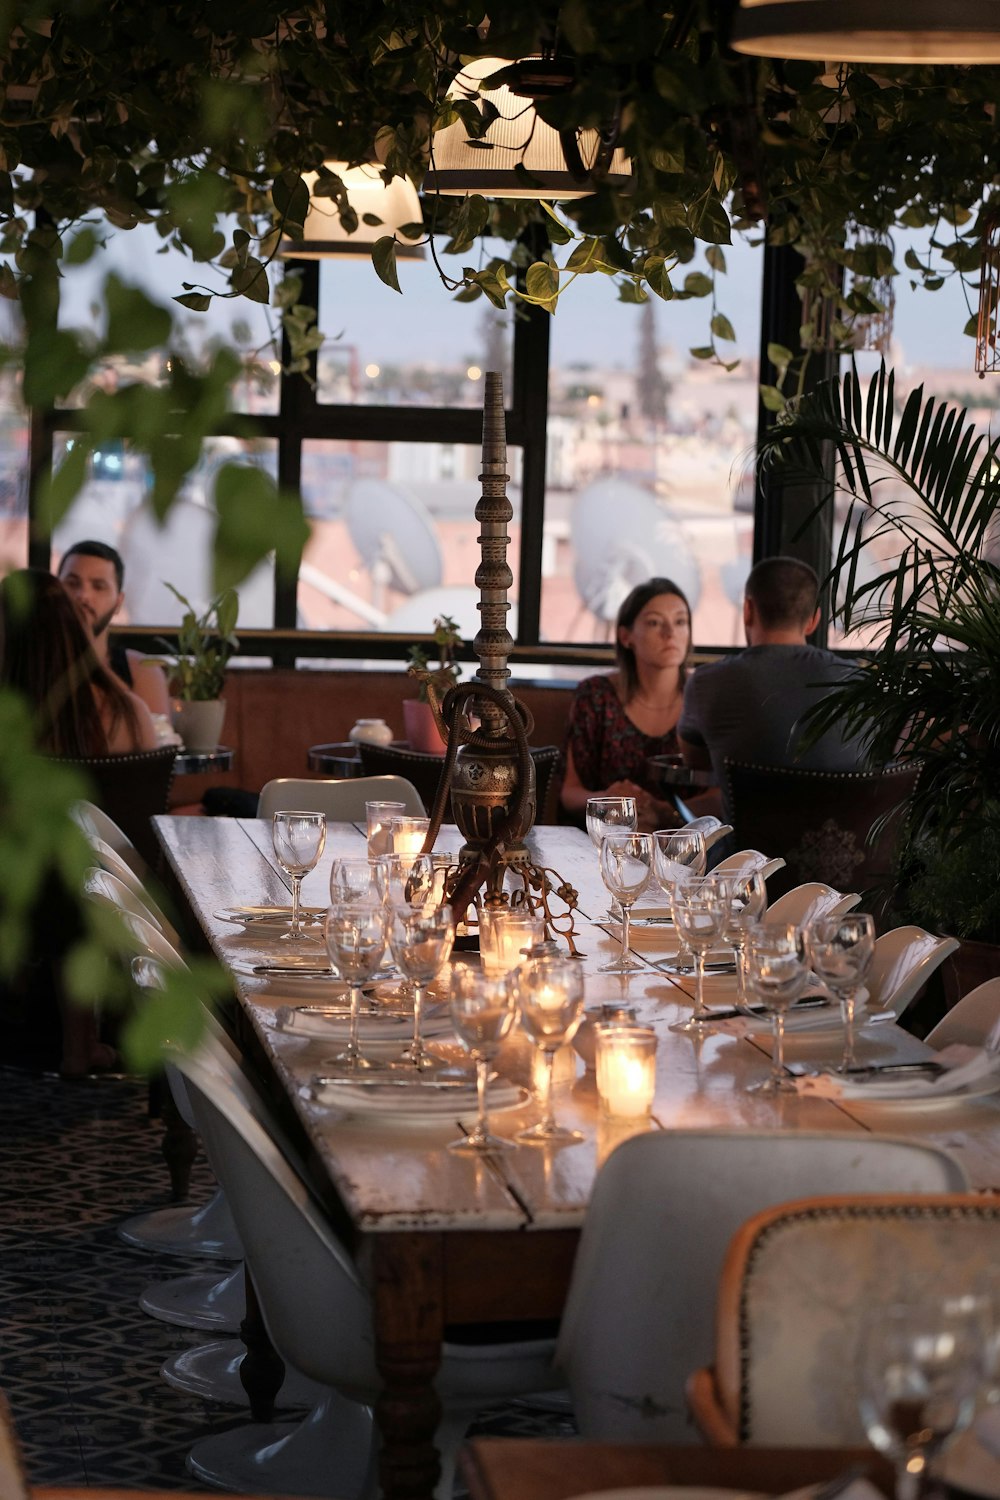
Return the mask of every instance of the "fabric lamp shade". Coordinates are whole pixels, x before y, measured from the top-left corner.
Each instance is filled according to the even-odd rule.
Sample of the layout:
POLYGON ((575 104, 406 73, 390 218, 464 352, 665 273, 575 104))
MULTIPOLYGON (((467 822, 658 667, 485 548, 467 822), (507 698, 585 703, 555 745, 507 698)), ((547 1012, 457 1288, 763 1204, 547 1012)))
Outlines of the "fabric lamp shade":
POLYGON ((1000 3, 996 0, 742 0, 733 17, 730 41, 735 51, 767 57, 839 62, 915 64, 985 64, 1000 61, 1000 3))
MULTIPOLYGON (((608 172, 579 182, 569 170, 558 131, 537 116, 532 100, 502 84, 482 91, 481 97, 499 111, 480 139, 470 139, 465 123, 460 120, 438 131, 433 138, 431 163, 423 182, 425 192, 453 196, 475 193, 503 198, 569 200, 587 196, 603 185, 621 188, 631 181, 631 162, 623 150, 615 148, 608 172), (528 181, 518 168, 523 168, 532 181, 528 181)), ((511 64, 503 59, 487 58, 468 62, 452 83, 448 97, 477 97, 480 83, 511 64)), ((578 150, 585 166, 594 163, 600 148, 599 132, 591 128, 576 131, 578 150)))
POLYGON ((422 209, 416 189, 407 177, 395 177, 385 183, 378 163, 350 167, 344 162, 329 162, 325 166, 340 177, 359 220, 357 229, 349 234, 343 225, 334 199, 312 196, 319 174, 303 173, 303 179, 310 191, 310 208, 305 220, 303 240, 282 239, 280 256, 302 259, 317 259, 329 257, 369 259, 373 245, 385 235, 395 235, 397 258, 421 259, 424 253, 421 245, 404 238, 398 232, 401 226, 422 222, 422 209), (375 224, 365 223, 364 215, 372 215, 381 222, 375 224))

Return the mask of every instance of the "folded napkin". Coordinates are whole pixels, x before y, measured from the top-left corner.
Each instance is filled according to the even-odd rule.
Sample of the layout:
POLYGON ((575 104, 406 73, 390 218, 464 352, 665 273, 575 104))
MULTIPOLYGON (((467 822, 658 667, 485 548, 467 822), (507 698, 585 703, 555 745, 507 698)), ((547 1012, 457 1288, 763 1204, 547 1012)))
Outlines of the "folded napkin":
MULTIPOLYGON (((629 945, 634 951, 668 956, 678 951, 678 937, 671 924, 639 925, 633 920, 630 925, 629 945)), ((621 938, 621 924, 609 920, 598 924, 605 933, 620 944, 621 938)))
POLYGON ((863 1100, 895 1100, 948 1098, 973 1089, 994 1077, 1000 1087, 1000 1059, 982 1049, 955 1045, 942 1050, 927 1060, 942 1063, 947 1071, 939 1074, 905 1074, 898 1076, 888 1072, 846 1077, 832 1073, 822 1073, 796 1079, 796 1088, 799 1093, 831 1098, 863 1100))

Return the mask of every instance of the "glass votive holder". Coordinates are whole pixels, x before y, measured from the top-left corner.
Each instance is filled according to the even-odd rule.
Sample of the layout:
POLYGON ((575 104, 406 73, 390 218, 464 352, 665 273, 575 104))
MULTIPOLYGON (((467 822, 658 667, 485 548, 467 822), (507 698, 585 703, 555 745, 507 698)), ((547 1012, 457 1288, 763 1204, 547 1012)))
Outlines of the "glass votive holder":
POLYGON ((597 1025, 596 1067, 597 1085, 603 1115, 610 1118, 634 1119, 648 1116, 652 1106, 656 1083, 655 1061, 657 1038, 651 1027, 612 1025, 597 1025))
POLYGON ((389 825, 391 842, 391 852, 398 855, 411 856, 421 853, 430 824, 429 818, 425 817, 404 816, 391 818, 389 825))
POLYGON ((405 803, 394 801, 376 801, 366 801, 368 853, 370 859, 393 852, 392 845, 391 823, 393 819, 403 817, 406 810, 405 803))
POLYGON ((483 906, 478 913, 480 955, 483 972, 491 977, 498 977, 510 972, 524 962, 526 951, 544 938, 544 924, 541 918, 528 910, 483 906))

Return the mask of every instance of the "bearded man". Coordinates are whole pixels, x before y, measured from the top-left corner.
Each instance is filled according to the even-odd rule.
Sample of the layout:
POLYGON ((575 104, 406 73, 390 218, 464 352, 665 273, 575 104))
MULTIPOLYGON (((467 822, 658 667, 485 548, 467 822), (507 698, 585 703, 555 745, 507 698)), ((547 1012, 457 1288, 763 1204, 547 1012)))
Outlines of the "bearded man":
POLYGON ((112 640, 109 633, 111 622, 124 604, 124 564, 120 555, 112 546, 87 539, 69 547, 63 555, 57 575, 73 601, 100 661, 145 702, 151 713, 169 716, 171 707, 165 674, 161 668, 148 660, 141 652, 127 649, 112 640))

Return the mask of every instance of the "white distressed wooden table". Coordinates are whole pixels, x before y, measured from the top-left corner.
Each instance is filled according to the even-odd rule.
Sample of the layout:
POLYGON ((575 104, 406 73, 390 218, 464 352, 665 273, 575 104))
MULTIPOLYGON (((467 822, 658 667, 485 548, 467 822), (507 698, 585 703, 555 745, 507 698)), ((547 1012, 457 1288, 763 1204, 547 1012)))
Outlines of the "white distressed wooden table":
MULTIPOLYGON (((986 1099, 932 1112, 891 1106, 747 1093, 747 1085, 763 1077, 770 1064, 768 1037, 712 1034, 697 1042, 666 1027, 691 1011, 692 980, 671 977, 656 966, 673 948, 668 928, 637 928, 632 949, 645 967, 627 979, 598 972, 618 948, 618 940, 595 923, 606 919, 607 899, 590 841, 576 830, 542 826, 528 840, 538 861, 559 870, 580 891, 579 937, 589 1005, 628 1004, 658 1032, 657 1085, 651 1120, 641 1127, 601 1120, 592 1073, 557 1090, 557 1116, 583 1133, 583 1143, 567 1147, 521 1147, 480 1161, 446 1151, 446 1145, 468 1121, 452 1120, 416 1131, 390 1130, 313 1102, 306 1087, 323 1068, 333 1046, 275 1026, 276 1011, 303 998, 283 991, 279 981, 233 974, 235 992, 257 1042, 295 1111, 330 1185, 333 1199, 373 1298, 378 1364, 386 1389, 377 1412, 383 1435, 383 1485, 387 1495, 430 1495, 437 1464, 432 1442, 438 1408, 432 1386, 445 1325, 556 1318, 561 1310, 578 1235, 599 1165, 613 1147, 636 1129, 710 1128, 722 1131, 808 1129, 912 1136, 944 1146, 961 1160, 974 1186, 1000 1190, 1000 1107, 986 1099)), ((288 902, 288 883, 273 859, 269 823, 261 820, 158 818, 153 821, 183 895, 212 948, 223 964, 274 953, 274 941, 257 938, 215 914, 227 906, 288 902)), ((353 825, 331 825, 323 860, 303 883, 304 904, 326 904, 329 866, 334 855, 365 855, 365 837, 353 825)), ((923 1056, 927 1048, 891 1024, 859 1031, 859 1057, 877 1062, 923 1056)), ((788 1038, 787 1059, 837 1059, 842 1033, 834 1028, 788 1038)), ((530 1051, 523 1041, 512 1044, 500 1067, 519 1081, 530 1077, 530 1051)), ((509 1136, 538 1116, 534 1104, 493 1117, 493 1130, 509 1136)), ((722 974, 707 980, 709 1004, 732 1003, 735 980, 722 974)), ((457 831, 444 828, 438 848, 458 848, 457 831)))

